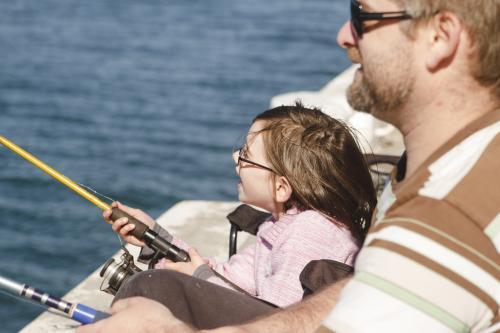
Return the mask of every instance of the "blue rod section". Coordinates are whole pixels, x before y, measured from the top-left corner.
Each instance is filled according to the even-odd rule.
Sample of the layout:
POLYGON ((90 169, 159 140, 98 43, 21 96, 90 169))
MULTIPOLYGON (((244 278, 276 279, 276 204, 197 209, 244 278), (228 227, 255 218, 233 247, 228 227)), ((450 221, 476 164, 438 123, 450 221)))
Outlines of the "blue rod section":
POLYGON ((22 297, 35 302, 55 309, 64 313, 70 318, 83 324, 89 324, 110 316, 108 313, 102 312, 82 304, 77 303, 73 304, 57 297, 55 297, 39 289, 34 288, 27 285, 18 283, 4 277, 0 275, 0 290, 3 290, 16 297, 22 297))

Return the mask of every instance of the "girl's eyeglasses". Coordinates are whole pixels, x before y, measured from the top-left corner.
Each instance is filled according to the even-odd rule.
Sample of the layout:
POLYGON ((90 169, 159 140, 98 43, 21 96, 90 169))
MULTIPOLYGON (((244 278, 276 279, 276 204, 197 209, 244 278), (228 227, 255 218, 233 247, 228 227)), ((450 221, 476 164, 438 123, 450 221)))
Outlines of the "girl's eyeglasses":
POLYGON ((241 147, 236 150, 235 151, 238 157, 237 161, 237 165, 241 167, 243 162, 253 165, 272 172, 275 173, 272 169, 268 167, 263 165, 256 162, 254 162, 241 156, 242 151, 244 148, 245 147, 241 147))
POLYGON ((351 0, 350 8, 351 14, 351 23, 358 38, 361 38, 365 29, 364 28, 363 21, 378 20, 399 20, 412 19, 412 16, 405 11, 379 12, 369 12, 363 11, 362 5, 356 0, 351 0))

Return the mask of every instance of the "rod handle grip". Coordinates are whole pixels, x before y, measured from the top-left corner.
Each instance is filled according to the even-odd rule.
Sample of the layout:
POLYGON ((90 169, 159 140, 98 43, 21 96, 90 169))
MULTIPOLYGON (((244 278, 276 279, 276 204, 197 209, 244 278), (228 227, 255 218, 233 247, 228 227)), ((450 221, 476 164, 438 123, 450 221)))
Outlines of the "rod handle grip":
POLYGON ((134 225, 135 225, 135 227, 131 232, 131 234, 140 240, 144 240, 144 235, 149 229, 147 225, 130 215, 123 211, 118 208, 114 207, 113 209, 112 207, 112 213, 110 217, 112 221, 116 221, 118 219, 123 217, 127 217, 129 222, 130 223, 134 225))

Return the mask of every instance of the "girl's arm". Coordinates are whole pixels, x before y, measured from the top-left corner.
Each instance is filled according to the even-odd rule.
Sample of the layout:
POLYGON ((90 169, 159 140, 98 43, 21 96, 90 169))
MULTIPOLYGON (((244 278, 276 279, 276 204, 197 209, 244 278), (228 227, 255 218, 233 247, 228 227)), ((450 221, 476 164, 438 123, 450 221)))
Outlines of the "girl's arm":
POLYGON ((192 276, 200 278, 224 287, 235 290, 232 286, 228 284, 222 279, 218 277, 212 272, 211 268, 242 289, 252 295, 256 295, 255 272, 255 255, 256 243, 247 247, 239 253, 232 256, 228 262, 216 264, 212 263, 199 267, 192 276))
POLYGON ((267 277, 263 277, 260 289, 261 298, 269 302, 278 306, 283 307, 301 300, 302 299, 303 291, 299 278, 301 272, 308 262, 312 260, 309 255, 298 254, 297 250, 287 244, 278 250, 275 256, 280 258, 272 266, 272 271, 267 277))
POLYGON ((156 264, 155 268, 164 269, 169 269, 199 278, 211 282, 220 286, 239 291, 242 289, 252 295, 255 295, 255 283, 254 262, 255 244, 244 249, 241 253, 233 255, 229 262, 217 264, 212 260, 204 259, 192 247, 188 250, 191 260, 190 262, 179 262, 175 263, 166 259, 162 259, 156 264), (216 274, 222 275, 222 278, 216 274), (238 286, 235 289, 234 285, 238 286))

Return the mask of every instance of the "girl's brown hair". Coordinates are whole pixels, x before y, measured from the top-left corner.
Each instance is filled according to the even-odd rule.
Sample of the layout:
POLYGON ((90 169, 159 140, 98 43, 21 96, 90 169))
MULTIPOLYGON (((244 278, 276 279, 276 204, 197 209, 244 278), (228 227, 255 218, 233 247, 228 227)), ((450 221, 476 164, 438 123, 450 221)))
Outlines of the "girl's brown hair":
POLYGON ((370 224, 371 215, 376 202, 376 194, 366 161, 351 130, 343 123, 328 116, 318 109, 309 109, 298 103, 294 106, 282 106, 265 111, 256 117, 254 121, 261 120, 266 122, 262 131, 267 160, 273 170, 280 176, 284 176, 292 186, 293 194, 285 205, 285 209, 295 207, 300 210, 313 209, 345 225, 358 240, 363 241, 370 224))

